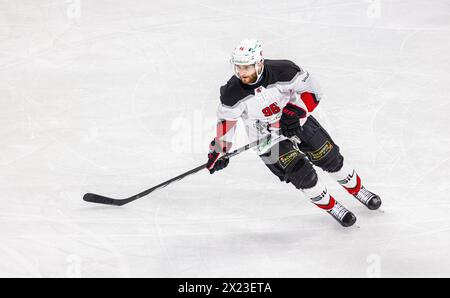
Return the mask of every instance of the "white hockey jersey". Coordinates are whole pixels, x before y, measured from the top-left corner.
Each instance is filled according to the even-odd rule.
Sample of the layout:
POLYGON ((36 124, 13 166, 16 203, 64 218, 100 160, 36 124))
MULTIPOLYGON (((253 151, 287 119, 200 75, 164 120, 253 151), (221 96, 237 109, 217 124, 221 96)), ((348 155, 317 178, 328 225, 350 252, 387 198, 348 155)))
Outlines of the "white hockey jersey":
MULTIPOLYGON (((281 116, 283 108, 289 101, 305 110, 305 117, 300 120, 301 126, 305 123, 308 116, 318 104, 321 98, 320 88, 318 84, 309 73, 305 71, 289 60, 265 60, 262 78, 255 85, 245 85, 234 75, 225 85, 220 88, 220 102, 217 112, 218 122, 216 139, 222 144, 227 144, 228 149, 235 133, 237 119, 242 118, 245 124, 249 143, 262 138, 269 134, 268 125, 272 129, 278 129, 278 122, 281 116)), ((262 154, 278 142, 287 138, 283 137, 272 140, 268 143, 259 145, 255 149, 258 154, 262 154)))

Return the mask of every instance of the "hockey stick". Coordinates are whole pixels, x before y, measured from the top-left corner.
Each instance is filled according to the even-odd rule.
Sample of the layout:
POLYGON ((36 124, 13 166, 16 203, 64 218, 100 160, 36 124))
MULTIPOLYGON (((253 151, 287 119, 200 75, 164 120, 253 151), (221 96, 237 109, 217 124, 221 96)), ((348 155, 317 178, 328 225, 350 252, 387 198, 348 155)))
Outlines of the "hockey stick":
MULTIPOLYGON (((111 205, 121 206, 136 200, 153 192, 156 190, 166 187, 170 184, 180 180, 184 178, 200 171, 206 168, 206 163, 175 177, 140 193, 125 199, 116 199, 103 196, 91 193, 87 193, 83 196, 83 200, 89 202, 111 205)), ((230 158, 243 152, 260 144, 264 142, 268 142, 272 139, 272 135, 268 135, 260 139, 250 143, 231 152, 225 154, 221 159, 230 158)), ((274 133, 279 139, 279 135, 274 133)))

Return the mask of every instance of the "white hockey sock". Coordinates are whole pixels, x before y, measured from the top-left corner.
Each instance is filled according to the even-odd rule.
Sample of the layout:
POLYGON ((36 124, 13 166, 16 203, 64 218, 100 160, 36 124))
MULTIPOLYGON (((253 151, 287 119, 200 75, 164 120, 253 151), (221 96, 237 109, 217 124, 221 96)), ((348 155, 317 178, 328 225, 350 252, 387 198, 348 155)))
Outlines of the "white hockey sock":
POLYGON ((359 192, 362 186, 361 184, 361 180, 359 176, 354 169, 350 168, 349 168, 344 165, 338 172, 333 173, 329 173, 333 178, 337 180, 337 182, 343 186, 349 193, 353 195, 357 195, 359 192))
POLYGON ((314 187, 306 189, 302 189, 302 191, 305 195, 308 198, 315 204, 319 207, 326 210, 333 208, 334 204, 334 200, 330 195, 325 185, 319 180, 314 187))
POLYGON ((348 167, 344 164, 344 165, 338 172, 330 173, 329 174, 340 184, 344 187, 350 189, 355 188, 357 185, 357 175, 356 171, 352 168, 348 167))

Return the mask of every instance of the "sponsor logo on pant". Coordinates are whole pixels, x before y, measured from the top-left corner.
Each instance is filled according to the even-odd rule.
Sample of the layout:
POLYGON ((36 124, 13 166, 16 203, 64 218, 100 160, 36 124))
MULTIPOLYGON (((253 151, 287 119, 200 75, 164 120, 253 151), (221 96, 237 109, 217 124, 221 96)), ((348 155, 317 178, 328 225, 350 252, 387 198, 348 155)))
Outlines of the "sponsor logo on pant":
POLYGON ((325 157, 333 148, 333 143, 332 145, 330 141, 326 141, 319 149, 313 152, 308 152, 309 156, 310 156, 312 161, 318 161, 325 157))
POLYGON ((292 150, 279 157, 279 160, 280 164, 283 168, 283 169, 290 165, 294 159, 295 160, 300 154, 300 152, 296 150, 292 150))

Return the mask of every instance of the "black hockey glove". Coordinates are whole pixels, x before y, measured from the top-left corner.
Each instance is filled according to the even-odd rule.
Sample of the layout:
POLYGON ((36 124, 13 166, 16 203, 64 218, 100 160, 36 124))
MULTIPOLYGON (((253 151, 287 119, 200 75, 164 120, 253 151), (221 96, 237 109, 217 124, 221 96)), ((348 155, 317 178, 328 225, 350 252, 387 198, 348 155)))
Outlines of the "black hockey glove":
POLYGON ((282 135, 288 137, 299 136, 302 130, 300 123, 300 118, 306 117, 306 111, 302 108, 291 103, 289 103, 282 109, 282 115, 280 121, 280 127, 282 135))
POLYGON ((216 171, 222 170, 223 169, 227 166, 229 162, 229 158, 220 158, 221 152, 225 151, 219 147, 218 143, 216 146, 216 140, 214 139, 210 144, 210 150, 208 156, 207 169, 209 170, 210 174, 212 174, 216 171))

